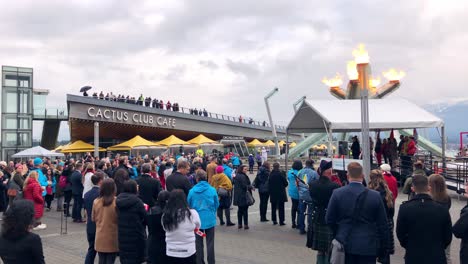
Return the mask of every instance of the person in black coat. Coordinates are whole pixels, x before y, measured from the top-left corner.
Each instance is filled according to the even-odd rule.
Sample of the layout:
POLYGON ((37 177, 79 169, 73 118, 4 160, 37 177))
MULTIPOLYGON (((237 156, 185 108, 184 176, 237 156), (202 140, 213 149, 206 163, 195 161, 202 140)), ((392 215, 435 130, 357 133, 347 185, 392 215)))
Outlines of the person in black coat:
MULTIPOLYGON (((468 264, 468 205, 461 210, 461 211, 459 220, 457 221, 453 227, 453 233, 456 237, 461 239, 460 252, 460 263, 463 264, 468 264)), ((466 193, 465 196, 467 196, 466 193)), ((466 187, 465 190, 467 189, 466 187)))
POLYGON ((189 163, 185 160, 180 160, 177 164, 177 171, 168 176, 166 180, 166 189, 170 192, 175 189, 179 189, 183 190, 187 197, 189 192, 189 191, 192 187, 192 185, 186 176, 188 173, 190 169, 189 163))
POLYGON ((139 187, 139 191, 138 189, 140 199, 151 208, 153 207, 160 191, 161 191, 161 184, 159 180, 152 178, 149 173, 151 170, 151 166, 148 162, 142 165, 142 173, 143 173, 140 177, 136 179, 136 181, 139 187))
POLYGON ((353 144, 352 142, 351 148, 353 159, 359 159, 361 151, 361 149, 359 141, 357 136, 355 136, 351 139, 353 139, 353 144))
POLYGON ((396 233, 402 247, 406 249, 405 259, 405 263, 410 264, 417 264, 421 263, 430 264, 435 264, 446 263, 445 249, 450 243, 452 239, 452 228, 451 219, 448 210, 433 200, 428 193, 429 189, 427 176, 417 175, 413 177, 412 188, 416 194, 410 201, 406 202, 400 206, 399 212, 397 220, 396 233))
POLYGON ((72 173, 71 178, 71 186, 73 198, 73 203, 72 214, 73 222, 81 223, 83 222, 81 212, 81 210, 83 206, 83 192, 84 186, 83 186, 81 170, 82 170, 82 165, 83 164, 80 163, 76 164, 75 171, 72 173))
MULTIPOLYGON (((269 192, 268 181, 270 173, 270 164, 266 161, 265 161, 262 166, 261 166, 253 183, 253 187, 257 188, 259 193, 260 201, 259 206, 260 216, 260 220, 261 222, 265 222, 269 221, 266 217, 268 203, 269 197, 269 192)), ((252 167, 253 169, 253 164, 252 167)))
POLYGON ((332 169, 330 168, 320 172, 322 173, 318 180, 309 182, 309 191, 312 201, 312 210, 310 210, 312 213, 309 226, 307 233, 307 241, 306 246, 314 250, 318 251, 317 258, 317 263, 328 263, 329 254, 328 252, 333 236, 332 228, 326 224, 325 217, 327 208, 331 197, 334 190, 341 187, 336 183, 331 181, 332 169))
POLYGON ((277 219, 277 215, 276 211, 278 210, 279 220, 281 226, 285 225, 284 221, 285 221, 284 203, 287 202, 286 189, 285 189, 288 185, 288 181, 287 181, 285 172, 280 170, 280 164, 276 162, 273 165, 273 170, 272 170, 268 179, 268 187, 270 196, 271 210, 271 217, 274 225, 278 224, 277 219))
POLYGON ((243 225, 242 224, 242 220, 244 220, 244 229, 249 229, 248 222, 248 208, 249 206, 247 202, 247 192, 251 192, 252 188, 250 180, 248 176, 247 177, 248 167, 245 165, 240 165, 237 170, 236 176, 233 180, 234 188, 234 195, 233 202, 235 206, 238 206, 238 210, 237 214, 238 220, 238 228, 241 229, 243 225))
POLYGON ((120 261, 123 263, 141 263, 145 261, 145 256, 146 234, 145 230, 146 218, 146 211, 142 202, 137 195, 137 183, 133 180, 127 180, 123 186, 123 192, 116 197, 116 207, 118 218, 118 236, 120 261))
POLYGON ((94 245, 95 243, 96 224, 92 220, 92 211, 94 200, 98 198, 100 193, 100 187, 99 189, 101 183, 104 178, 104 172, 95 172, 97 173, 91 176, 91 182, 93 183, 93 187, 89 191, 85 193, 83 200, 85 211, 86 209, 87 216, 86 231, 88 243, 89 245, 87 254, 85 260, 85 264, 90 264, 94 263, 96 253, 94 245))
POLYGON ((148 239, 148 257, 149 263, 167 263, 166 252, 165 232, 163 228, 161 220, 165 206, 169 197, 169 191, 161 191, 158 196, 155 206, 151 207, 148 213, 147 218, 149 236, 148 239))
POLYGON ((27 263, 36 264, 41 264, 45 263, 44 258, 42 244, 40 236, 29 231, 33 223, 34 209, 33 201, 23 199, 19 199, 14 201, 7 211, 5 211, 0 238, 0 257, 5 264, 27 263))

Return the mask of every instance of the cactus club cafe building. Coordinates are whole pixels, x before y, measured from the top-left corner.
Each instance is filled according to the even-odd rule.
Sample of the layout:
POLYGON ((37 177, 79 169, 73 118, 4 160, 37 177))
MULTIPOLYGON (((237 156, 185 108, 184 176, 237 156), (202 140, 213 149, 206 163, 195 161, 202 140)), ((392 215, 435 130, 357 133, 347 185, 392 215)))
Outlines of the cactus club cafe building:
MULTIPOLYGON (((272 139, 272 128, 257 122, 252 124, 245 121, 241 122, 234 117, 210 113, 204 116, 190 114, 186 108, 178 111, 173 111, 120 102, 109 101, 74 95, 67 95, 67 103, 68 107, 71 142, 79 140, 86 142, 94 142, 94 147, 107 148, 129 140, 138 135, 147 140, 157 142, 171 136, 175 136, 185 141, 193 139, 201 134, 212 140, 217 141, 202 146, 203 150, 211 152, 214 147, 220 151, 232 151, 249 155, 246 142, 255 138, 262 139, 272 139)), ((181 145, 188 151, 196 150, 197 144, 186 145, 182 144, 174 144, 171 148, 174 152, 178 152, 181 145)), ((285 127, 276 127, 280 136, 285 136, 285 127)), ((299 139, 298 135, 293 135, 293 139, 299 139)), ((168 149, 161 145, 160 149, 168 149)), ((142 154, 148 151, 138 151, 142 154)))
MULTIPOLYGON (((328 133, 330 148, 332 143, 332 133, 361 132, 361 100, 304 100, 287 127, 286 131, 287 136, 292 133, 328 133)), ((440 128, 441 134, 443 167, 446 166, 445 150, 446 146, 444 121, 411 102, 403 99, 373 99, 369 101, 369 129, 372 131, 381 131, 402 130, 409 129, 411 135, 414 128, 440 128)))

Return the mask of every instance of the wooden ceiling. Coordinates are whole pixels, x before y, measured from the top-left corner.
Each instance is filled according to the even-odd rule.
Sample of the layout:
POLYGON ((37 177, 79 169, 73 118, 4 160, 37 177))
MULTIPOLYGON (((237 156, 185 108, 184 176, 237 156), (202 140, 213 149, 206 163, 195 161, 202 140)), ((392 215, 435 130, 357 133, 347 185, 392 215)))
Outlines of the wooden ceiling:
MULTIPOLYGON (((120 142, 131 138, 137 135, 139 135, 148 140, 154 141, 161 140, 171 135, 174 135, 184 140, 190 140, 201 133, 197 131, 185 131, 173 129, 161 128, 154 128, 142 126, 130 125, 108 122, 99 122, 100 127, 99 136, 101 141, 114 142, 120 142)), ((71 141, 80 140, 91 142, 94 137, 94 122, 80 119, 74 119, 70 118, 69 122, 71 138, 71 141)), ((223 135, 206 133, 202 133, 206 136, 214 140, 219 140, 223 138, 223 135)))

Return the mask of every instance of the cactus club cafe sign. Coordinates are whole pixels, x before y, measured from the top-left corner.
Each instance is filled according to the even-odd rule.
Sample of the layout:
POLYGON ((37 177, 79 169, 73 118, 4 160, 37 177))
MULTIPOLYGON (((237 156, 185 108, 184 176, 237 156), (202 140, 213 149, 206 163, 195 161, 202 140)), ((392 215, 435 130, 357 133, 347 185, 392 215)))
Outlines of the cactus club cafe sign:
POLYGON ((163 127, 175 128, 176 124, 176 119, 167 117, 163 117, 155 115, 135 112, 118 110, 107 108, 103 108, 92 106, 87 108, 87 115, 95 120, 99 120, 109 122, 114 122, 130 124, 135 125, 154 126, 163 127))

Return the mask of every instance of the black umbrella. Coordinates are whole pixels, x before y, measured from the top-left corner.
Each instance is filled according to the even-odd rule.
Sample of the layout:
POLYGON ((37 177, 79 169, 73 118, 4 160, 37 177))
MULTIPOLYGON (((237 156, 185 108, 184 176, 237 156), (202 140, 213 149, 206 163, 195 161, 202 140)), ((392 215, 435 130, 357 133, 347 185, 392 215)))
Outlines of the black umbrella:
POLYGON ((80 89, 80 93, 82 93, 87 91, 91 89, 93 87, 89 86, 85 86, 80 89))

